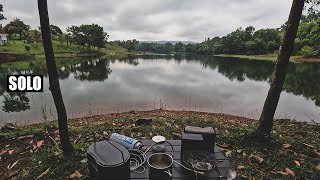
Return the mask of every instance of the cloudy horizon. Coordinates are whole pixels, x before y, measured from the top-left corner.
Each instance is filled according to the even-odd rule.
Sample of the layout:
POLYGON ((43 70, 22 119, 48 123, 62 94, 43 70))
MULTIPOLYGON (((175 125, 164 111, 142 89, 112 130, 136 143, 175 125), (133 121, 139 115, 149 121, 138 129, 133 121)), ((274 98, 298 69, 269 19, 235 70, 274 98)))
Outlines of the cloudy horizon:
MULTIPOLYGON (((134 39, 146 41, 157 40, 193 41, 198 42, 203 41, 206 37, 223 36, 239 27, 246 27, 252 24, 256 29, 267 28, 275 28, 279 27, 287 20, 292 1, 290 0, 271 0, 267 1, 263 0, 232 0, 228 1, 218 0, 186 0, 182 1, 174 0, 134 0, 120 0, 116 2, 109 0, 94 0, 90 1, 84 0, 48 0, 50 23, 58 26, 65 32, 67 27, 74 25, 89 24, 95 23, 105 28, 104 29, 110 36, 110 40, 117 40, 134 39)), ((39 19, 37 5, 37 1, 3 0, 4 14, 7 19, 0 23, 6 24, 15 18, 19 18, 33 28, 39 27, 39 19)))

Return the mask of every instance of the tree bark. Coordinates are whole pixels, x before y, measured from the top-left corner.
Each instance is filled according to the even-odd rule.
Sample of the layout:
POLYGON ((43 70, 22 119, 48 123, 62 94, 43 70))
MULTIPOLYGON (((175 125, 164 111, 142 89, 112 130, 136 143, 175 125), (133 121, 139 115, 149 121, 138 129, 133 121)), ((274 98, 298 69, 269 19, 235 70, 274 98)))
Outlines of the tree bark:
POLYGON ((294 43, 299 25, 301 17, 302 11, 304 7, 305 0, 293 0, 292 6, 285 31, 284 37, 283 37, 276 63, 272 81, 270 87, 261 115, 259 121, 259 126, 257 131, 258 135, 265 137, 269 137, 272 129, 274 115, 277 107, 284 83, 289 62, 289 60, 294 48, 294 43))
POLYGON ((52 94, 56 108, 58 116, 58 123, 61 143, 63 151, 65 156, 69 156, 72 154, 73 148, 70 142, 69 135, 67 120, 67 115, 66 110, 61 92, 60 87, 57 69, 52 45, 49 21, 48 9, 47 4, 47 0, 38 0, 38 5, 40 20, 41 29, 44 49, 45 53, 47 67, 48 71, 50 88, 49 88, 52 94))

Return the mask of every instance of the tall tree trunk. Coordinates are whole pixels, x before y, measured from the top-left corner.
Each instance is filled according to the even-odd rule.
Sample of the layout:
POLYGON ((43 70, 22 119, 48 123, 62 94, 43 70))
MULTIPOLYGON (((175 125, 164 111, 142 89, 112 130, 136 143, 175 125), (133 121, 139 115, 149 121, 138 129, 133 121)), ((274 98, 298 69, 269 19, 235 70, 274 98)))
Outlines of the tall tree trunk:
POLYGON ((66 108, 64 104, 61 92, 60 87, 57 69, 52 45, 51 37, 47 4, 47 0, 38 0, 38 5, 40 20, 41 29, 44 49, 45 53, 46 61, 49 77, 50 90, 52 94, 56 108, 58 116, 58 121, 60 137, 61 144, 63 149, 64 155, 71 156, 73 148, 70 142, 68 129, 66 108))
POLYGON ((294 47, 294 40, 295 40, 301 17, 302 12, 304 5, 305 0, 293 0, 293 1, 289 17, 285 31, 284 37, 283 37, 276 63, 272 81, 270 87, 262 112, 261 116, 259 120, 258 135, 265 137, 269 137, 273 124, 273 120, 274 116, 278 103, 285 79, 290 57, 293 51, 294 47))

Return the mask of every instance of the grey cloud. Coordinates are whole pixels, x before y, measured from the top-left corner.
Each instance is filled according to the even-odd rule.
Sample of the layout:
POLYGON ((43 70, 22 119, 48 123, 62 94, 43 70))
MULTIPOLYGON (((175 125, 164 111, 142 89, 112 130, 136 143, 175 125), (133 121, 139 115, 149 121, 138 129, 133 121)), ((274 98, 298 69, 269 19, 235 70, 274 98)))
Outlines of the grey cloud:
MULTIPOLYGON (((205 37, 222 36, 237 28, 252 25, 258 29, 261 28, 278 27, 286 21, 292 0, 271 0, 267 1, 263 0, 231 0, 227 1, 223 0, 116 0, 48 0, 49 6, 50 19, 51 23, 60 26, 64 31, 68 26, 75 25, 97 23, 105 28, 112 40, 134 38, 141 40, 185 40, 202 41, 205 37)), ((2 0, 1 2, 4 6, 4 12, 8 20, 1 23, 7 23, 14 18, 20 18, 35 29, 39 23, 36 0, 2 0)))

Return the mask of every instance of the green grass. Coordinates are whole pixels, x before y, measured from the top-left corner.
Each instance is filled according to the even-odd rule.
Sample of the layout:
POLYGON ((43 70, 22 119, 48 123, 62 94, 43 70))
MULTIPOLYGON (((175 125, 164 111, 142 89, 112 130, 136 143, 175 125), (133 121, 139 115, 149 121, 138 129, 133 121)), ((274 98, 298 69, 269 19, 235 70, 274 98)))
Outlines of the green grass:
MULTIPOLYGON (((44 59, 45 57, 42 43, 37 44, 29 43, 19 40, 9 40, 9 43, 4 45, 0 46, 0 52, 5 53, 28 54, 35 54, 37 60, 40 59, 44 59), (25 50, 25 46, 29 46, 31 48, 29 53, 25 50)), ((86 47, 75 45, 74 44, 68 45, 65 43, 61 44, 57 41, 53 39, 53 48, 57 59, 60 57, 71 57, 71 53, 76 53, 87 49, 86 47)), ((105 53, 107 57, 125 57, 129 54, 134 53, 132 52, 128 52, 126 49, 119 47, 112 46, 107 44, 105 48, 100 49, 98 50, 104 53, 105 53)))
POLYGON ((57 148, 51 138, 56 139, 57 123, 51 122, 29 126, 13 132, 9 131, 0 131, 0 146, 10 144, 9 148, 15 149, 14 154, 3 156, 2 165, 0 165, 0 176, 5 177, 14 172, 20 170, 21 173, 16 174, 18 179, 34 179, 50 167, 49 173, 42 178, 45 179, 67 179, 76 169, 83 175, 82 179, 88 176, 87 163, 82 161, 86 156, 86 149, 93 141, 93 133, 95 132, 106 135, 116 132, 140 139, 148 139, 155 135, 159 134, 163 135, 168 139, 180 139, 179 135, 186 125, 203 126, 209 126, 214 127, 217 133, 217 144, 221 145, 224 144, 223 151, 229 159, 239 175, 244 179, 290 179, 290 175, 284 175, 274 172, 282 172, 287 168, 291 169, 299 179, 310 179, 313 177, 320 176, 320 170, 316 168, 320 165, 320 157, 315 152, 319 152, 320 146, 320 126, 297 122, 289 120, 279 120, 275 122, 271 139, 262 143, 253 138, 252 134, 256 131, 257 122, 249 119, 227 115, 202 113, 198 112, 183 112, 157 110, 146 112, 136 112, 81 118, 69 121, 69 126, 72 143, 74 147, 74 155, 70 158, 66 159, 57 148), (19 156, 20 152, 25 150, 30 140, 16 140, 17 137, 29 134, 36 134, 32 139, 36 142, 43 139, 46 143, 35 153, 19 156), (142 117, 149 117, 153 119, 151 125, 135 126, 133 121, 142 117), (19 158, 19 162, 11 171, 6 168, 8 164, 16 161, 19 158), (259 163, 254 157, 256 154, 264 160, 259 163), (288 148, 283 148, 283 144, 290 144, 288 148), (295 161, 300 162, 301 166, 296 165, 295 161))
MULTIPOLYGON (((9 43, 4 45, 0 46, 0 52, 15 53, 28 53, 25 49, 25 46, 29 46, 31 48, 29 53, 39 55, 37 54, 43 54, 44 52, 42 43, 37 44, 29 43, 18 40, 9 40, 9 43)), ((80 51, 81 48, 79 46, 75 45, 73 45, 67 46, 66 43, 62 44, 62 45, 57 41, 53 40, 53 46, 54 50, 56 53, 61 52, 76 52, 80 51)))

